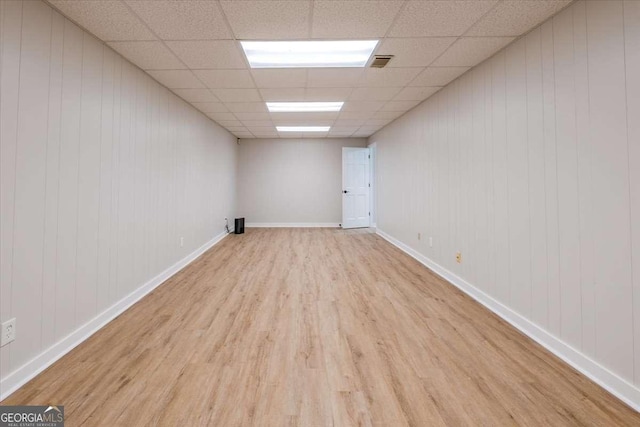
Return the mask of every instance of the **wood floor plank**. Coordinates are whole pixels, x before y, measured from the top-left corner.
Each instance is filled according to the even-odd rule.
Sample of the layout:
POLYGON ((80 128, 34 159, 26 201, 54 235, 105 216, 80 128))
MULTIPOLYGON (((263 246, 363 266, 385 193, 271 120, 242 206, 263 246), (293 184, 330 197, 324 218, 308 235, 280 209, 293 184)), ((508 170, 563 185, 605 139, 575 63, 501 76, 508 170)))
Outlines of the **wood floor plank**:
POLYGON ((432 272, 368 230, 308 229, 248 229, 246 234, 227 238, 16 392, 1 404, 64 404, 68 426, 200 426, 393 426, 484 425, 640 425, 640 415, 432 272))

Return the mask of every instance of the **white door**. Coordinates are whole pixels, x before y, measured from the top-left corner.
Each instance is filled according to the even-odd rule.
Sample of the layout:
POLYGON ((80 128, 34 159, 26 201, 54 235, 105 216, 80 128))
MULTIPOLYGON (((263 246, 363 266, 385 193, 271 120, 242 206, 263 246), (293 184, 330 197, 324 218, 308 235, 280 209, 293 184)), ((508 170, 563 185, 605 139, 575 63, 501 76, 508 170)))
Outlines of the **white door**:
POLYGON ((342 183, 343 181, 343 196, 342 200, 343 210, 342 228, 348 228, 369 227, 370 223, 369 208, 369 148, 362 148, 344 147, 342 152, 343 170, 342 183))

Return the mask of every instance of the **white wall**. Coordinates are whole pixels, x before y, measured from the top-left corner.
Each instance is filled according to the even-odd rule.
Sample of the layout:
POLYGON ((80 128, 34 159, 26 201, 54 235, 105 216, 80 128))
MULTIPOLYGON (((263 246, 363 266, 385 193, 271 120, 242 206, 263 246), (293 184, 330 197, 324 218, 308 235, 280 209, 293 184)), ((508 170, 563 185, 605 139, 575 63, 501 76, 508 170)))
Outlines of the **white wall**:
POLYGON ((124 297, 222 232, 225 217, 233 217, 237 145, 234 137, 44 3, 37 1, 0 1, 1 252, 0 321, 17 318, 17 339, 0 350, 0 377, 4 378, 124 297), (184 247, 179 246, 179 237, 184 236, 184 247))
POLYGON ((336 225, 342 221, 342 147, 366 147, 366 139, 359 138, 290 139, 240 139, 238 175, 238 212, 251 224, 313 224, 336 225))
POLYGON ((575 349, 605 369, 598 378, 640 406, 640 159, 640 1, 580 1, 506 48, 370 138, 378 144, 378 227, 405 246, 450 272, 560 340, 567 354, 575 349), (463 263, 455 263, 455 251, 462 251, 463 263), (428 236, 433 236, 433 248, 428 245, 428 236))

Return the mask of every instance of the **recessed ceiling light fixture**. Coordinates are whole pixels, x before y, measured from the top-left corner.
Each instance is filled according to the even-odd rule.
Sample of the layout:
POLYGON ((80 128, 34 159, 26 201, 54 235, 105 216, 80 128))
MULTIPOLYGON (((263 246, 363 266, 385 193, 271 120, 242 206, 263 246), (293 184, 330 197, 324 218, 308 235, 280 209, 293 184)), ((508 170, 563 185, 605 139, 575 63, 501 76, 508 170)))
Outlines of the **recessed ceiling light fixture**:
POLYGON ((256 68, 286 68, 301 67, 305 68, 318 67, 364 67, 368 61, 379 40, 348 40, 346 41, 242 41, 241 44, 251 67, 256 68))
POLYGON ((340 111, 344 103, 345 102, 266 102, 267 107, 270 112, 333 112, 340 111))
POLYGON ((328 132, 331 126, 276 126, 277 132, 328 132))

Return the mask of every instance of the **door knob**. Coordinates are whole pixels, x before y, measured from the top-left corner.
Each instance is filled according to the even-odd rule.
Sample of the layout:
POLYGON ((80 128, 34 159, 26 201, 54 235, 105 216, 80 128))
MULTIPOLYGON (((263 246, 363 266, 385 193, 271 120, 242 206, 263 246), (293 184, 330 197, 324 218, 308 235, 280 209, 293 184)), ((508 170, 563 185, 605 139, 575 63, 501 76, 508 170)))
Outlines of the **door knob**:
POLYGON ((349 192, 347 190, 343 190, 343 194, 344 192, 345 194, 349 192))

